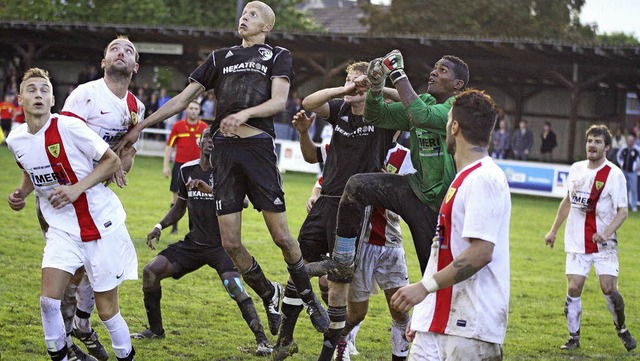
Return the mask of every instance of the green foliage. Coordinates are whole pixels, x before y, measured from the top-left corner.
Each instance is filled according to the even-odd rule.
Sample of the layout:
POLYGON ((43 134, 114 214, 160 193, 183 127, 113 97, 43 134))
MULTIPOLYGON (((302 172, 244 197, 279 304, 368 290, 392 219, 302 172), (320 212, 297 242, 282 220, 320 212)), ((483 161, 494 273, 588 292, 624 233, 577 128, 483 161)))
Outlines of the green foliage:
POLYGON ((464 0, 444 2, 432 0, 425 0, 418 2, 411 0, 393 0, 389 12, 379 7, 368 6, 369 16, 367 21, 371 26, 371 32, 381 34, 406 34, 451 35, 477 37, 508 38, 557 39, 589 41, 596 35, 591 26, 580 24, 578 16, 585 0, 524 0, 520 1, 502 0, 464 0))
POLYGON ((622 32, 614 32, 612 33, 605 33, 597 36, 598 42, 609 45, 628 46, 636 46, 640 44, 639 40, 635 37, 633 33, 629 34, 622 32))
MULTIPOLYGON (((36 21, 108 23, 142 25, 173 25, 191 27, 208 27, 222 29, 236 29, 236 18, 237 2, 226 0, 79 0, 72 1, 58 0, 4 0, 0 8, 0 19, 36 21)), ((318 26, 302 12, 294 8, 302 0, 283 0, 281 1, 266 1, 275 11, 277 19, 276 30, 281 31, 302 31, 319 30, 318 26)))
MULTIPOLYGON (((567 338, 563 307, 566 290, 562 229, 555 250, 544 246, 544 237, 554 218, 560 200, 535 197, 514 196, 511 223, 511 299, 508 330, 504 346, 505 360, 610 360, 637 359, 637 353, 627 353, 615 334, 610 315, 593 271, 588 279, 583 296, 582 348, 566 353, 558 348, 567 338)), ((266 360, 252 355, 255 342, 234 301, 229 298, 215 271, 205 267, 179 280, 167 279, 162 281, 163 291, 162 308, 167 338, 159 341, 133 340, 138 360, 219 360, 266 360)), ((33 196, 27 198, 27 208, 20 212, 12 212, 5 201, 0 202, 0 229, 2 233, 0 253, 0 351, 2 360, 25 361, 48 359, 44 343, 39 309, 40 267, 43 239, 36 221, 33 196)), ((137 156, 133 171, 128 175, 129 185, 124 189, 115 189, 127 211, 127 225, 138 253, 140 278, 144 266, 165 246, 182 238, 188 227, 187 217, 181 219, 179 235, 170 235, 166 229, 155 252, 145 246, 146 235, 168 210, 170 199, 167 179, 162 177, 162 159, 137 156)), ((640 232, 640 215, 633 213, 620 229, 620 291, 625 299, 627 324, 636 336, 640 335, 640 288, 640 274, 634 270, 640 248, 637 236, 640 232)), ((357 344, 360 355, 351 357, 355 361, 381 361, 390 359, 390 318, 383 295, 379 294, 371 298, 369 313, 358 335, 357 344)), ((243 213, 243 240, 247 247, 257 258, 268 277, 280 282, 286 282, 287 274, 281 253, 270 239, 261 214, 250 208, 243 213)), ((295 237, 306 215, 305 204, 315 179, 314 175, 288 173, 283 175, 289 226, 295 237)), ((132 332, 143 330, 147 323, 143 302, 142 280, 124 282, 120 289, 121 310, 132 332)), ((322 336, 315 331, 305 315, 301 314, 295 335, 301 351, 290 360, 315 360, 321 348, 322 336)), ((0 147, 0 196, 4 198, 17 186, 21 178, 20 171, 5 146, 0 147)), ((403 224, 410 279, 414 282, 420 279, 419 268, 408 230, 403 224)), ((108 333, 94 314, 92 323, 113 359, 108 333)), ((264 324, 266 320, 259 298, 249 290, 264 324)))

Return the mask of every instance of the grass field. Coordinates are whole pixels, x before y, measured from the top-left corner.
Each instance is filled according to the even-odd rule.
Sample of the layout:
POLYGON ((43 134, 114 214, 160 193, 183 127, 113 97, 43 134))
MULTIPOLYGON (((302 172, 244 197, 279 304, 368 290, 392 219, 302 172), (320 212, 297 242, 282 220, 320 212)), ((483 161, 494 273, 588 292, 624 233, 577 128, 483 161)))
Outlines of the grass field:
MULTIPOLYGON (((613 330, 612 320, 593 273, 587 283, 583 297, 582 348, 571 352, 561 352, 558 348, 567 338, 563 307, 565 295, 564 254, 561 239, 553 251, 545 247, 543 239, 555 216, 558 200, 514 195, 511 228, 511 301, 508 330, 504 350, 506 360, 617 360, 640 359, 638 351, 627 353, 613 330)), ((252 354, 255 348, 253 336, 244 322, 236 305, 228 296, 213 269, 203 268, 179 281, 168 279, 163 281, 163 315, 167 338, 160 341, 133 341, 137 351, 136 360, 260 360, 252 354)), ((27 209, 14 213, 5 202, 6 197, 19 184, 21 174, 6 147, 0 147, 0 243, 0 360, 47 360, 39 311, 40 269, 43 241, 35 216, 33 196, 29 196, 27 209)), ((170 201, 167 179, 162 177, 161 158, 138 157, 126 189, 117 191, 128 214, 127 224, 138 253, 140 277, 144 266, 156 253, 145 246, 146 235, 167 211, 170 201)), ((627 326, 640 337, 639 317, 640 313, 640 273, 635 272, 639 253, 640 216, 633 213, 620 230, 620 290, 626 301, 627 326)), ((369 314, 358 336, 359 356, 352 356, 353 360, 390 360, 390 320, 382 294, 372 298, 369 314)), ((243 241, 260 262, 268 278, 285 283, 287 275, 281 253, 272 243, 259 213, 251 210, 244 212, 243 241)), ((304 206, 314 180, 313 175, 291 173, 284 175, 289 225, 295 237, 306 214, 304 206)), ((121 288, 121 310, 132 332, 146 328, 146 318, 142 299, 141 280, 125 282, 121 288)), ((307 317, 302 315, 296 330, 296 338, 301 351, 290 360, 315 360, 321 347, 322 335, 314 331, 307 317)), ((408 230, 403 227, 411 280, 416 281, 420 278, 419 269, 408 230)), ((159 248, 180 239, 187 229, 188 222, 186 216, 180 223, 180 236, 172 236, 164 231, 159 248)), ((107 332, 95 315, 92 320, 113 360, 107 332)), ((259 298, 249 290, 254 299, 266 328, 266 319, 259 298)))

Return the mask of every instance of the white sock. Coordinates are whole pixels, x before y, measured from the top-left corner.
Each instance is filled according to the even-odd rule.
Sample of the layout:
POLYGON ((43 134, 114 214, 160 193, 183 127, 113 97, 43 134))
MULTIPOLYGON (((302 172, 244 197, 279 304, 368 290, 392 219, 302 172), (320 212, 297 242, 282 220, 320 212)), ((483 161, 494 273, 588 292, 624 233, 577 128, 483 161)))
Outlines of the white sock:
POLYGON ((109 333, 112 341, 113 350, 117 358, 124 358, 128 356, 132 349, 132 346, 130 338, 129 329, 125 321, 119 312, 110 319, 103 322, 109 333))
POLYGON ((60 309, 61 300, 54 299, 44 296, 40 296, 40 306, 45 343, 48 351, 55 352, 63 349, 66 345, 66 335, 62 316, 60 309))
POLYGON ((572 336, 577 334, 580 329, 580 325, 582 310, 581 298, 579 297, 574 298, 567 295, 565 306, 566 319, 568 330, 572 336))
POLYGON ((408 317, 407 320, 403 322, 400 322, 392 319, 392 326, 391 330, 392 342, 392 354, 396 356, 408 356, 409 350, 409 343, 404 337, 405 331, 410 319, 408 317))
MULTIPOLYGON (((85 274, 78 285, 76 294, 77 304, 77 309, 80 311, 90 315, 93 311, 95 305, 94 292, 91 286, 87 275, 85 274)), ((79 330, 84 333, 90 333, 92 330, 90 320, 90 318, 81 318, 74 314, 73 324, 74 328, 79 330)))

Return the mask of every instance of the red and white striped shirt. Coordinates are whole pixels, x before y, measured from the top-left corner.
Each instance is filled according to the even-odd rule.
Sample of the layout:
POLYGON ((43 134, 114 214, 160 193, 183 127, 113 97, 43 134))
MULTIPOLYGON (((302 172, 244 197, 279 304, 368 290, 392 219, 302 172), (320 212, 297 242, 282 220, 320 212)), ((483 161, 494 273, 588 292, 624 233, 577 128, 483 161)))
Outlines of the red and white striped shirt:
POLYGON ((101 160, 109 145, 83 123, 71 118, 54 114, 36 134, 29 133, 27 124, 23 124, 11 132, 7 140, 8 147, 21 168, 29 174, 37 197, 41 199, 40 205, 43 215, 49 226, 79 237, 84 241, 97 240, 125 222, 126 214, 117 196, 111 190, 100 183, 86 190, 73 204, 69 204, 60 209, 55 209, 47 199, 50 193, 58 186, 75 184, 94 170, 93 162, 101 160))

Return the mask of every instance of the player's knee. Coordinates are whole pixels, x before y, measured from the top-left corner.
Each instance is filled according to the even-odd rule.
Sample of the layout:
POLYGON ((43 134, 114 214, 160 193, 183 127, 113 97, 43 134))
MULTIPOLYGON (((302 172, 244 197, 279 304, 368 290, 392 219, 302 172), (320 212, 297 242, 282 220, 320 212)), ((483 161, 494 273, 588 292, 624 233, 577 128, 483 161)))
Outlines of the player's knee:
POLYGON ((227 238, 223 237, 222 240, 222 245, 226 252, 230 254, 232 254, 238 252, 242 246, 240 239, 234 238, 227 238))
POLYGON ((355 198, 360 192, 363 186, 363 181, 367 177, 363 174, 356 174, 351 176, 348 181, 345 187, 344 193, 347 197, 351 197, 355 198))
POLYGON ((605 285, 601 285, 601 287, 602 291, 605 296, 609 296, 613 295, 617 293, 617 289, 615 285, 613 284, 607 284, 605 285))
POLYGON ((160 281, 159 274, 155 269, 151 263, 146 265, 143 269, 143 289, 158 286, 160 281))
POLYGON ((226 277, 223 279, 223 283, 230 297, 237 302, 241 302, 248 297, 245 292, 242 282, 239 276, 233 276, 231 277, 226 277))

